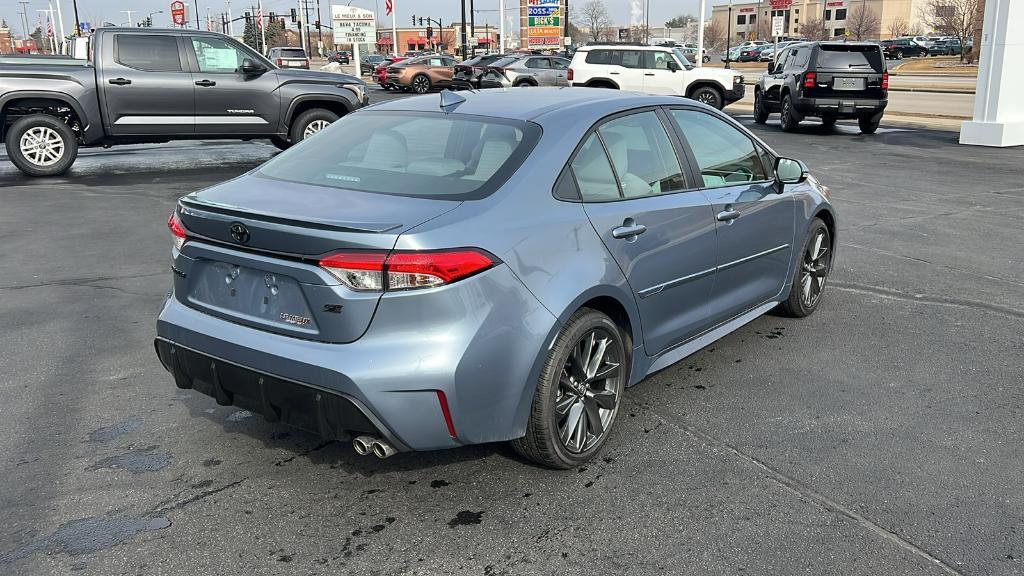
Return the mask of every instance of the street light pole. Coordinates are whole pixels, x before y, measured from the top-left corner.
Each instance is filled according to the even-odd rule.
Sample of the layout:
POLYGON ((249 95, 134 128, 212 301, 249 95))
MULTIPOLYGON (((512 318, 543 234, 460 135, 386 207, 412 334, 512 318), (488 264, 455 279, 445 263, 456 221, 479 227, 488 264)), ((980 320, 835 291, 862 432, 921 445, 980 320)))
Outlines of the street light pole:
POLYGON ((727 34, 726 51, 726 56, 725 69, 731 69, 730 60, 730 52, 731 34, 732 12, 732 0, 730 0, 728 8, 727 34))
POLYGON ((697 39, 697 53, 695 58, 696 62, 695 63, 696 67, 700 68, 703 66, 704 44, 704 23, 706 15, 706 0, 699 0, 699 17, 697 39))

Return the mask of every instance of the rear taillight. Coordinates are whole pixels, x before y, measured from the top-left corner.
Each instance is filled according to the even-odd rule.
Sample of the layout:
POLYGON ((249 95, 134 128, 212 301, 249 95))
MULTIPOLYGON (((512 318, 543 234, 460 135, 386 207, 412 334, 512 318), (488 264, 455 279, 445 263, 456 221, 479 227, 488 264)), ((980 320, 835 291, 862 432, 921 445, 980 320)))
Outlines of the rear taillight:
POLYGON ((573 79, 573 69, 569 68, 567 71, 567 79, 568 81, 572 81, 573 79))
POLYGON ((310 60, 309 58, 305 58, 305 66, 308 68, 310 65, 310 60))
POLYGON ((187 234, 183 225, 178 215, 176 209, 168 219, 167 225, 172 235, 172 239, 175 249, 180 250, 187 238, 187 234))
POLYGON ((282 58, 278 58, 275 62, 277 66, 281 67, 282 65, 283 67, 283 60, 282 58))
POLYGON ((816 73, 812 72, 808 72, 804 75, 803 88, 814 88, 816 84, 816 73))
POLYGON ((881 87, 882 90, 886 90, 888 89, 889 81, 889 73, 886 71, 882 74, 881 87))
POLYGON ((498 263, 497 259, 482 251, 474 249, 456 249, 452 250, 423 252, 417 251, 394 251, 389 256, 382 252, 338 252, 321 259, 319 265, 349 288, 358 291, 404 290, 435 287, 452 283, 485 270, 498 263))

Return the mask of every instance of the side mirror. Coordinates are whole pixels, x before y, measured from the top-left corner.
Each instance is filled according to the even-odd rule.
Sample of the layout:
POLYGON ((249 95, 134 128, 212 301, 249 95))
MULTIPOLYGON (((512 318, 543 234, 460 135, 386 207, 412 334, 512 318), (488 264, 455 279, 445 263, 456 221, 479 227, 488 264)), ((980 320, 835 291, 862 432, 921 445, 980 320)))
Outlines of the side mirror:
POLYGON ((782 157, 778 157, 775 163, 775 173, 777 181, 782 184, 798 184, 806 181, 809 176, 809 171, 806 165, 802 161, 782 157))
POLYGON ((249 58, 244 58, 240 68, 241 73, 248 75, 261 74, 267 71, 267 68, 253 60, 249 58))
POLYGON ((677 72, 680 68, 679 64, 673 60, 669 60, 667 64, 669 70, 673 72, 677 72))

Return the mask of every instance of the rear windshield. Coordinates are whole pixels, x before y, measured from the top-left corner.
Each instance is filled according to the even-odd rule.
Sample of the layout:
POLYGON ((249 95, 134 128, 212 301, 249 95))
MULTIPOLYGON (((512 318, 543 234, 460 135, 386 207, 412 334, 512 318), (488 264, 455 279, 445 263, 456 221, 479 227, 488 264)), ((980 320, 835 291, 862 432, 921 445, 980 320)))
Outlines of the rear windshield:
POLYGON ((481 63, 481 65, 485 65, 499 68, 509 66, 521 59, 520 57, 503 57, 495 60, 489 63, 481 63))
POLYGON ((529 122, 486 117, 428 112, 389 112, 368 110, 346 116, 323 131, 269 161, 258 170, 261 175, 286 181, 383 194, 457 200, 478 199, 490 194, 520 166, 539 138, 541 128, 529 122))
POLYGON ((817 62, 818 68, 831 69, 839 69, 843 70, 852 69, 873 70, 881 73, 884 69, 884 59, 878 46, 857 46, 821 45, 817 62))
POLYGON ((290 48, 281 48, 280 53, 281 57, 288 58, 304 58, 306 57, 304 49, 290 48))

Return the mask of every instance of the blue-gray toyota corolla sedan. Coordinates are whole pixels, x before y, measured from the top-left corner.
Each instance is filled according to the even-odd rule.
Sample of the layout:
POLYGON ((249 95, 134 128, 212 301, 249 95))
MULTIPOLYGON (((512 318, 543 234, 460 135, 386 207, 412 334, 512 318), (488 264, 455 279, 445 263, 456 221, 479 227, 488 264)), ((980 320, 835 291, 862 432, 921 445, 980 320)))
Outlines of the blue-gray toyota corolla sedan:
POLYGON ((564 469, 588 460, 601 449, 616 419, 625 389, 774 308, 793 316, 807 316, 818 307, 835 248, 836 218, 826 192, 799 161, 782 158, 728 116, 689 100, 598 89, 570 88, 435 94, 389 102, 355 112, 245 175, 181 198, 168 223, 173 236, 173 290, 158 316, 156 350, 178 385, 334 439, 352 439, 357 452, 385 457, 400 451, 451 448, 468 444, 509 440, 525 458, 564 469))

